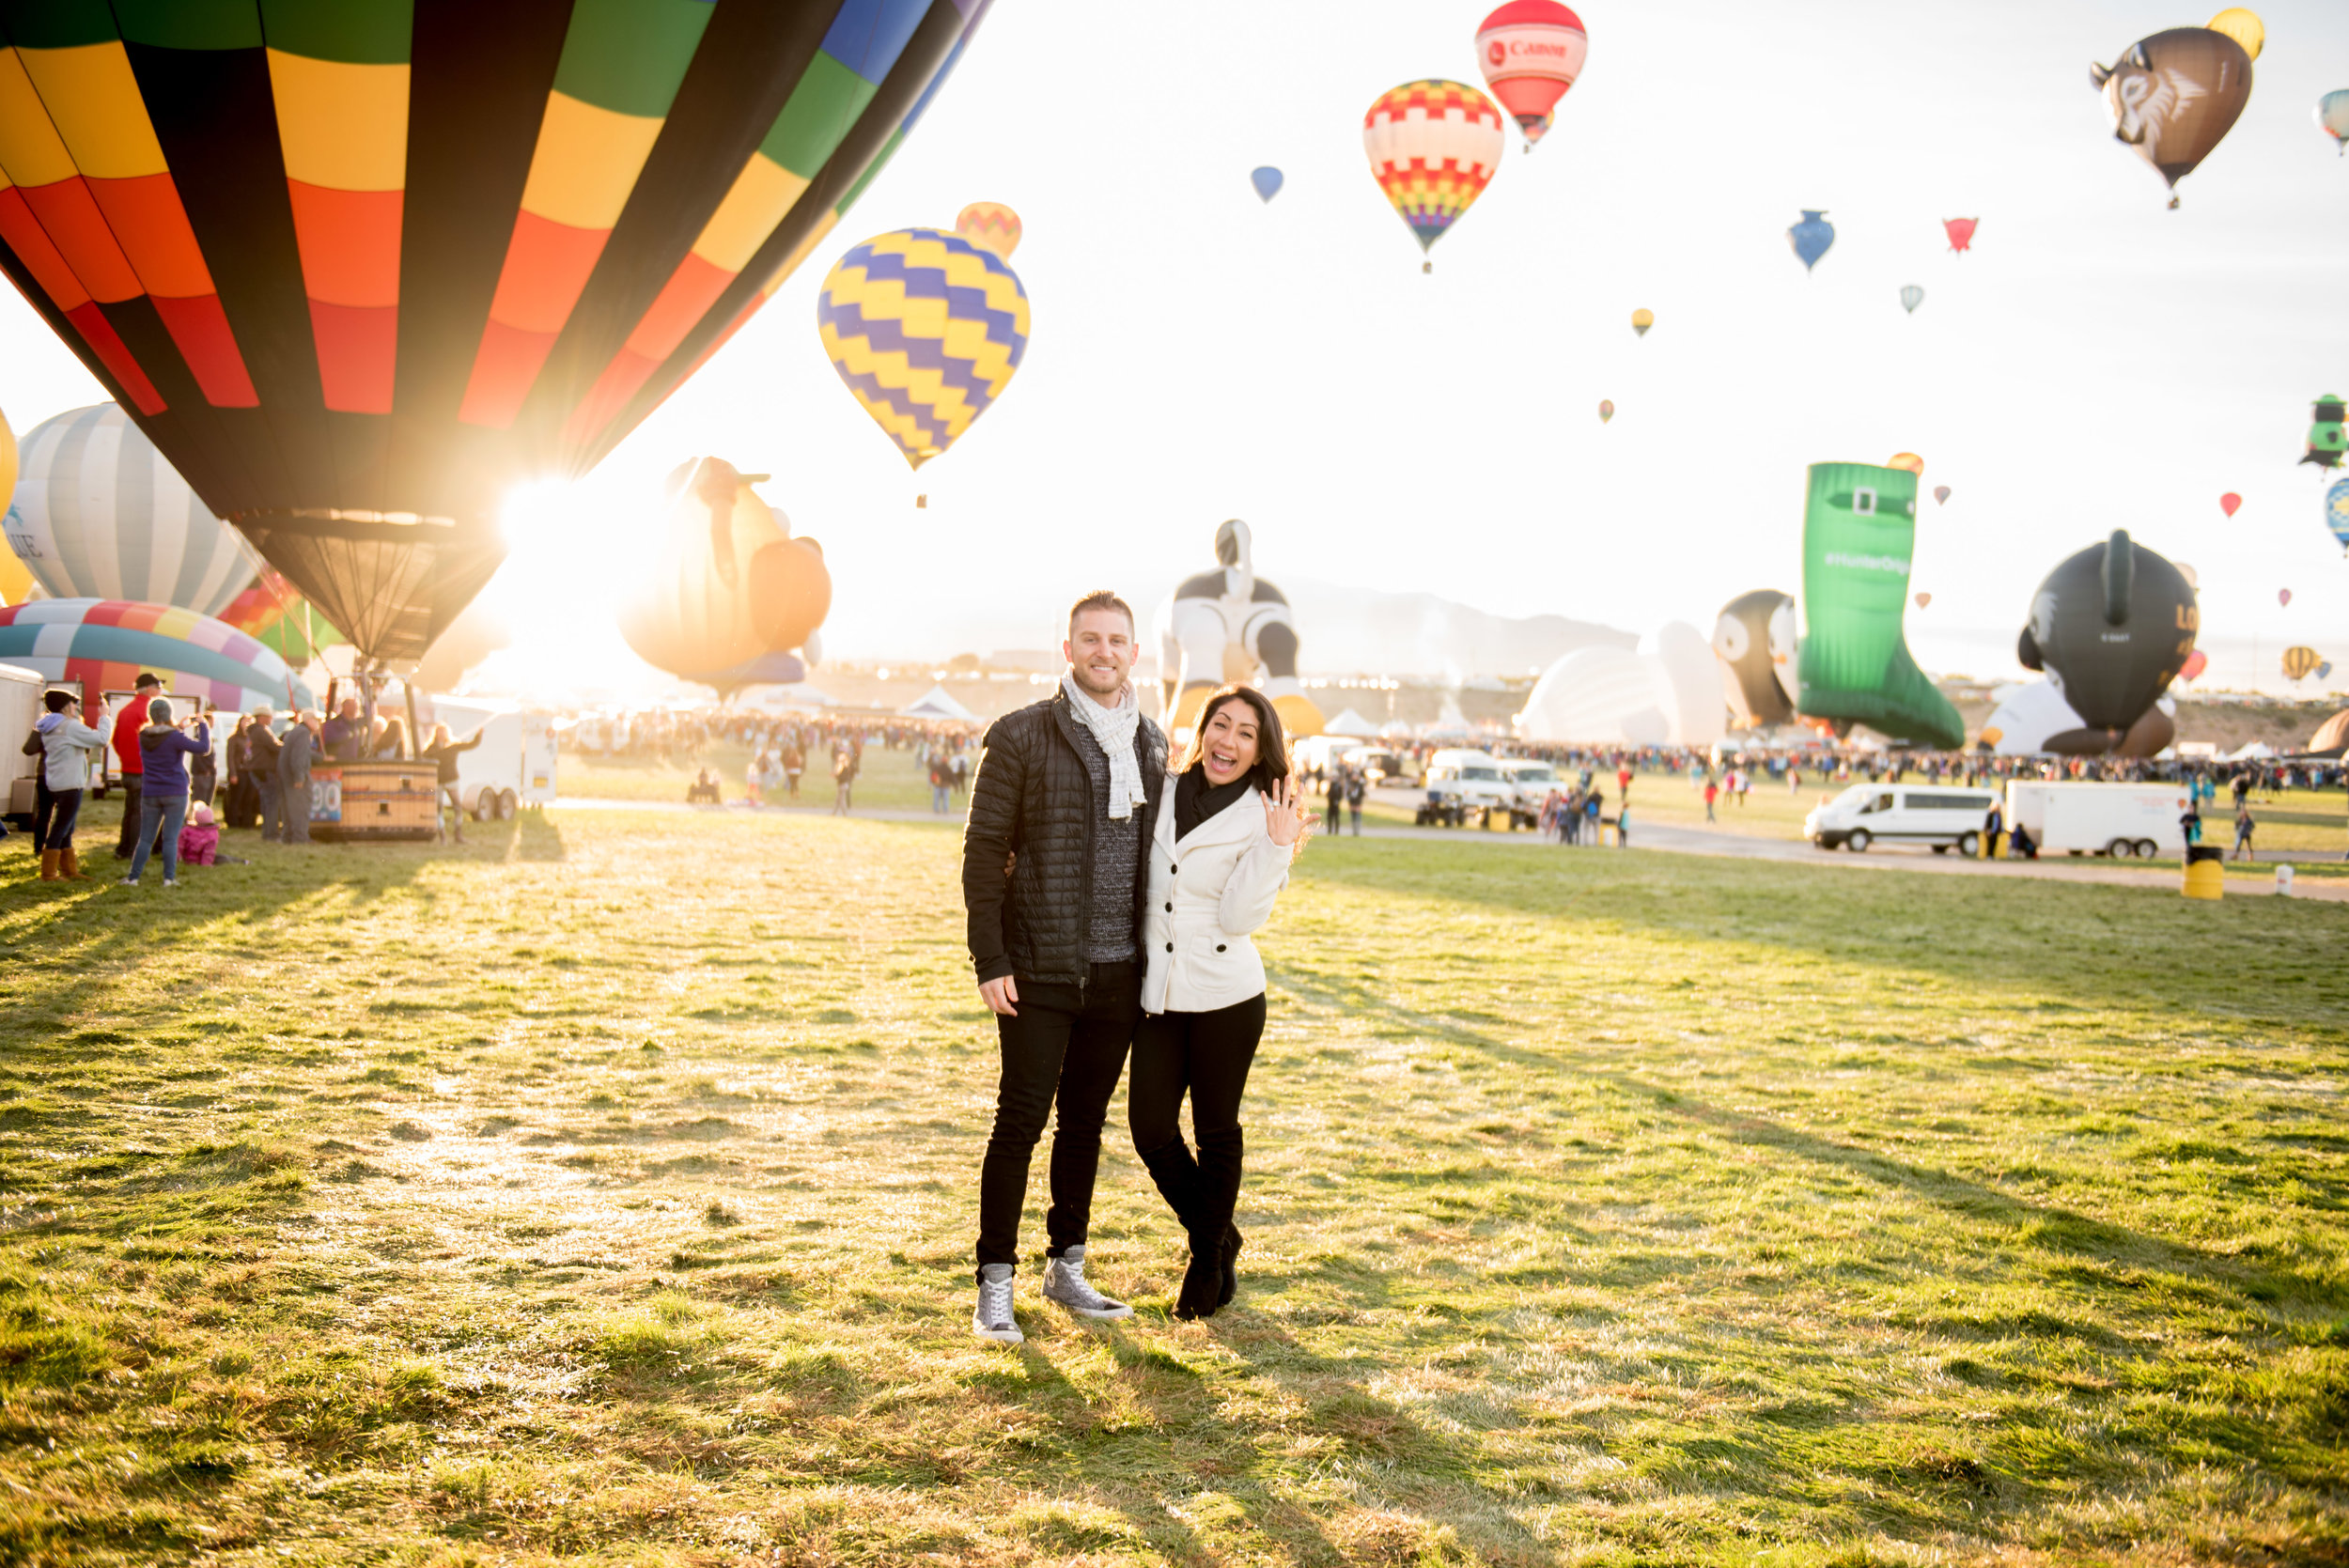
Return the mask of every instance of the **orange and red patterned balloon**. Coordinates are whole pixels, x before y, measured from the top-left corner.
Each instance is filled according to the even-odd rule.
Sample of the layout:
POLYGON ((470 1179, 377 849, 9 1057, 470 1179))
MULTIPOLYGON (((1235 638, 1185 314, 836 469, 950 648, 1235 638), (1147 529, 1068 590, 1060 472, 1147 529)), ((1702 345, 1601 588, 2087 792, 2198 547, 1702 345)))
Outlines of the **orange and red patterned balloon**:
POLYGON ((1024 230, 1017 212, 1003 204, 981 201, 964 208, 957 219, 956 232, 968 241, 1008 261, 1020 241, 1024 230))
POLYGON ((1477 89, 1455 81, 1425 80, 1405 84, 1381 96, 1365 114, 1363 132, 1365 149, 1375 179, 1424 251, 1440 239, 1484 191, 1497 169, 1505 141, 1501 111, 1477 89))

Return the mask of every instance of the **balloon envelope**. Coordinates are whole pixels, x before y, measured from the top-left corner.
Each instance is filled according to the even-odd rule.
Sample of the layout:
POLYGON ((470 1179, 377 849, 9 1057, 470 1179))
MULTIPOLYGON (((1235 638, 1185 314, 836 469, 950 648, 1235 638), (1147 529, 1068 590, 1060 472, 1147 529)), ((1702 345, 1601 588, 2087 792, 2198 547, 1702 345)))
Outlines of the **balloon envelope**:
POLYGON ((1029 301, 1016 273, 1002 257, 937 229, 907 229, 874 237, 846 252, 822 282, 817 318, 823 349, 844 383, 915 469, 950 448, 1005 389, 1025 354, 1030 324, 1029 301))
POLYGON ((1268 203, 1280 192, 1284 182, 1284 177, 1279 168, 1268 165, 1258 167, 1252 170, 1250 177, 1252 184, 1261 201, 1268 203))
POLYGON ((1588 44, 1586 28, 1574 11, 1554 0, 1509 0, 1486 17, 1476 35, 1476 50, 1486 82, 1501 107, 1516 118, 1530 145, 1546 133, 1558 101, 1571 88, 1584 65, 1588 44))
POLYGON ((218 515, 230 520, 370 658, 417 658, 488 579, 504 554, 497 513, 517 483, 584 474, 759 306, 854 199, 920 114, 986 7, 955 0, 774 0, 760 6, 548 0, 529 5, 71 6, 0 12, 10 56, 1 81, 0 266, 218 515))
POLYGON ((1611 420, 1615 411, 1615 407, 1610 400, 1602 399, 1598 407, 1598 412, 1603 424, 1611 420))
POLYGON ((2260 56, 2263 48, 2263 24, 2256 13, 2246 8, 2235 7, 2223 9, 2210 18, 2205 25, 2212 30, 2223 33, 2236 41, 2254 61, 2260 56))
POLYGON ((1866 723, 1888 736, 1947 750, 1963 745, 1966 725, 1955 708, 1914 661, 1902 635, 1915 538, 1917 484, 1914 473, 1896 467, 1828 462, 1810 466, 1803 538, 1804 571, 1802 611, 1807 632, 1797 653, 1798 707, 1803 716, 1843 723, 1866 723))
POLYGON ((2237 492, 2225 492, 2220 498, 2219 502, 2223 514, 2230 519, 2233 516, 2242 504, 2242 497, 2237 492))
MULTIPOLYGON (((217 618, 262 643, 297 669, 304 666, 323 648, 348 642, 282 575, 264 566, 253 585, 241 592, 218 613, 217 618)), ((470 605, 450 631, 458 629, 474 608, 470 605)))
POLYGON ((1937 505, 1945 505, 1952 492, 1951 487, 1945 486, 1937 486, 1933 492, 1937 505))
POLYGON ((162 675, 168 694, 194 696, 219 708, 243 713, 260 706, 313 707, 316 697, 275 653, 220 621, 180 607, 79 598, 49 598, 0 610, 0 661, 28 668, 53 681, 80 681, 86 695, 131 689, 143 670, 162 675))
POLYGON ((2242 113, 2251 86, 2250 54, 2225 32, 2190 27, 2166 30, 2139 40, 2112 67, 2092 66, 2092 83, 2103 93, 2118 139, 2137 152, 2173 188, 2215 148, 2242 113))
POLYGON ((1425 252, 1473 205, 1497 170, 1505 141, 1500 111, 1475 88, 1451 81, 1424 80, 1402 85, 1378 98, 1364 115, 1363 145, 1375 179, 1425 252))
POLYGON ((212 513, 119 407, 110 402, 58 414, 26 432, 24 466, 6 521, 9 544, 51 596, 166 603, 217 617, 255 579, 258 567, 251 548, 238 532, 212 513))
POLYGON ((2286 649, 2281 657, 2281 669, 2287 676, 2295 681, 2303 678, 2312 672, 2322 660, 2320 655, 2312 648, 2303 645, 2295 645, 2286 649))
POLYGON ((656 526, 649 557, 630 574, 619 613, 620 630, 638 655, 660 669, 726 691, 755 681, 726 679, 727 673, 752 665, 766 654, 799 647, 829 612, 830 574, 812 541, 791 538, 787 520, 765 505, 739 472, 718 458, 701 458, 672 471, 666 505, 656 526))
POLYGON ((1022 238, 1022 225, 1016 211, 1003 204, 989 202, 976 202, 966 207, 957 217, 956 230, 959 236, 1008 260, 1022 238))
POLYGON ((1971 240, 1978 226, 1979 220, 1975 218, 1954 218, 1942 220, 1951 252, 1963 253, 1969 250, 1971 240))
MULTIPOLYGON (((20 603, 36 579, 11 549, 0 551, 0 604, 20 603)), ((19 458, 18 443, 4 415, 0 415, 0 479, 5 479, 5 488, 0 488, 0 495, 12 495, 18 473, 19 458)))
POLYGON ((2293 591, 2287 588, 2279 591, 2278 598, 2280 607, 2288 607, 2293 598, 2293 591))
POLYGON ((2307 451, 2299 462, 2328 469, 2340 466, 2349 446, 2349 426, 2343 423, 2349 408, 2339 396, 2327 393, 2319 396, 2311 405, 2312 422, 2307 437, 2307 451))
POLYGON ((2325 502, 2325 516, 2327 528, 2334 537, 2349 551, 2349 479, 2337 480, 2328 489, 2325 502))
POLYGON ((1912 285, 1904 287, 1900 291, 1900 301, 1906 312, 1912 314, 1924 298, 1924 290, 1920 287, 1912 285))
POLYGON ((2349 154, 2349 89, 2339 89, 2324 93, 2315 106, 2315 120, 2319 127, 2337 140, 2337 150, 2349 154))
POLYGON ((2190 682, 2196 679, 2206 669, 2208 661, 2206 654, 2197 647, 2188 656, 2181 669, 2179 678, 2190 682))
POLYGON ((1631 324, 1637 335, 1643 336, 1652 326, 1655 319, 1653 312, 1645 308, 1641 308, 1634 311, 1631 318, 1631 324))
POLYGON ((1904 452, 1896 454, 1888 459, 1885 466, 1921 476, 1924 466, 1922 458, 1915 453, 1904 452))
POLYGON ((2194 590, 2175 565, 2117 530, 2108 540, 2078 551, 2054 567, 2034 595, 2017 655, 2028 668, 2044 668, 2086 725, 2116 737, 2129 730, 2180 674, 2193 651, 2200 613, 2194 590))
POLYGON ((1728 602, 1719 613, 1710 644, 1722 668, 1729 706, 1742 729, 1789 722, 1796 715, 1797 603, 1793 596, 1778 590, 1753 590, 1728 602))
POLYGON ((1933 596, 1929 591, 1919 591, 1913 596, 1914 601, 1918 608, 1922 609, 1928 607, 1932 601, 1933 596))
POLYGON ((1791 247, 1809 272, 1832 245, 1836 234, 1832 225, 1827 222, 1824 210, 1803 210, 1800 218, 1787 232, 1791 247))

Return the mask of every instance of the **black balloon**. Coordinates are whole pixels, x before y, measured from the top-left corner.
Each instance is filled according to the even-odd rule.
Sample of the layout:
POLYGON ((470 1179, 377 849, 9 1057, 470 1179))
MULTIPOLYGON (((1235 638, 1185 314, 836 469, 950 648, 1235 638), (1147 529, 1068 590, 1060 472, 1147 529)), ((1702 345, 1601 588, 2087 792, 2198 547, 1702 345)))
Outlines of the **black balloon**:
MULTIPOLYGON (((2176 677, 2193 648, 2200 620, 2195 591, 2175 565, 2116 529, 2109 539, 2067 558, 2046 577, 2032 598, 2029 624, 2018 641, 2018 658, 2026 667, 2044 671, 2088 728, 2049 738, 2048 749, 2072 753, 2105 752, 2120 745, 2176 677)), ((2150 737, 2151 726, 2138 737, 2138 745, 2150 737)))

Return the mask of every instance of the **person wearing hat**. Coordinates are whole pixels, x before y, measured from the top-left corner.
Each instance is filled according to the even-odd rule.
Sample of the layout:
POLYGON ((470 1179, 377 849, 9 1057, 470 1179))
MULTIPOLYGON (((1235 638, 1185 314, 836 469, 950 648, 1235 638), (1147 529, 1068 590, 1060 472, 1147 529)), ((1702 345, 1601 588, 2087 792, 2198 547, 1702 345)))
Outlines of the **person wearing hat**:
POLYGON ((280 737, 277 762, 282 841, 288 844, 310 844, 311 768, 319 750, 319 736, 312 714, 297 710, 291 722, 280 737))
POLYGON ((220 832, 212 809, 209 804, 198 803, 193 807, 188 823, 182 830, 179 841, 180 862, 185 864, 210 865, 215 864, 220 832))
POLYGON ((151 673, 143 672, 135 678, 133 697, 115 715, 111 741, 124 795, 123 814, 114 857, 119 861, 132 858, 132 840, 142 819, 143 753, 138 738, 148 722, 148 707, 150 700, 162 694, 162 680, 151 673))
POLYGON ((210 727, 199 718, 190 718, 194 735, 187 734, 175 719, 171 702, 158 694, 146 704, 148 721, 140 730, 143 781, 137 841, 129 874, 122 885, 136 887, 160 836, 163 865, 163 887, 176 889, 180 849, 180 836, 188 809, 191 784, 187 764, 189 757, 210 753, 210 727))
POLYGON ((247 768, 258 797, 259 827, 263 841, 273 841, 280 837, 283 805, 278 777, 278 764, 281 747, 273 726, 273 709, 265 703, 251 713, 253 722, 247 733, 247 768))

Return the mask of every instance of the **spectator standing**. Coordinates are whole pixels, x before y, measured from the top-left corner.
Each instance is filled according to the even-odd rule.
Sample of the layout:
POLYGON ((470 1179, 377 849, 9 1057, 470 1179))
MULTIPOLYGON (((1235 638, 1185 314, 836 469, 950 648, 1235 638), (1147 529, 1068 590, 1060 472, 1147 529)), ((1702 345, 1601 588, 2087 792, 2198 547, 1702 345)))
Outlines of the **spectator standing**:
POLYGON ((2229 860, 2256 860, 2252 846, 2255 822, 2247 800, 2238 803, 2234 818, 2234 843, 2229 860))
MULTIPOLYGON (((466 742, 455 742, 445 722, 435 722, 430 742, 419 755, 435 764, 437 789, 446 803, 454 828, 454 842, 463 845, 462 827, 464 813, 459 792, 459 756, 479 745, 486 731, 486 721, 466 742)), ((446 833, 436 832, 436 839, 446 838, 446 833)))
POLYGON ((190 755, 187 762, 191 810, 196 804, 210 805, 218 789, 219 754, 211 738, 211 721, 206 720, 203 727, 209 741, 203 751, 190 755))
POLYGON ((138 836, 129 873, 121 884, 135 888, 159 841, 162 847, 164 889, 177 888, 180 836, 190 801, 191 782, 187 759, 210 753, 210 728, 200 718, 193 719, 194 734, 185 733, 176 719, 169 700, 158 695, 148 702, 148 722, 142 727, 143 780, 138 836))
POLYGON ((928 764, 928 776, 932 793, 932 808, 934 814, 944 815, 949 812, 952 782, 951 767, 941 747, 932 749, 928 764))
POLYGON ((793 738, 786 742, 783 752, 782 764, 789 800, 796 801, 799 798, 800 780, 805 766, 805 754, 797 739, 793 738))
POLYGON ((1337 833, 1346 800, 1345 784, 1338 768, 1332 768, 1326 772, 1325 804, 1324 819, 1332 836, 1337 833))
POLYGON ((1982 859, 1992 860, 1998 859, 2004 827, 2001 801, 1995 795, 1986 815, 1982 831, 1980 849, 1982 859))
POLYGON ((859 758, 855 749, 847 739, 835 742, 832 774, 835 786, 834 815, 848 815, 852 805, 852 787, 859 769, 859 758))
MULTIPOLYGON (((1352 835, 1359 837, 1361 833, 1362 809, 1365 794, 1365 781, 1361 771, 1350 768, 1345 770, 1345 797, 1351 822, 1352 835)), ((1330 831, 1335 831, 1335 822, 1333 817, 1330 831)))
POLYGON ((1702 792, 1705 810, 1705 820, 1709 823, 1716 822, 1715 806, 1719 787, 1708 774, 1704 782, 1702 792))
POLYGON ((81 722, 82 705, 67 691, 50 691, 43 698, 48 711, 35 725, 43 742, 43 774, 54 802, 47 835, 41 842, 43 880, 84 880, 72 839, 81 803, 89 782, 92 760, 101 757, 108 739, 103 732, 81 722))
POLYGON ((283 747, 273 728, 273 711, 265 705, 251 715, 253 722, 247 733, 247 749, 251 772, 257 794, 260 831, 264 841, 275 841, 282 835, 284 817, 283 793, 278 771, 283 747))
POLYGON ((1627 847, 1629 818, 1627 797, 1619 803, 1616 819, 1616 847, 1621 848, 1627 847))
POLYGON ((143 671, 135 679, 133 698, 116 714, 112 727, 112 744, 124 795, 123 815, 114 857, 118 860, 130 860, 140 823, 143 759, 137 737, 146 722, 147 704, 163 691, 160 677, 143 671))
POLYGON ((318 748, 318 735, 309 727, 308 715, 298 712, 279 741, 276 771, 280 800, 280 838, 288 845, 310 843, 311 769, 318 748))
POLYGON ((1603 809, 1603 789, 1594 786, 1590 791, 1584 802, 1584 832, 1591 846, 1597 846, 1601 841, 1601 828, 1603 809))

